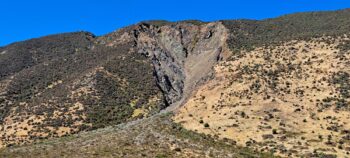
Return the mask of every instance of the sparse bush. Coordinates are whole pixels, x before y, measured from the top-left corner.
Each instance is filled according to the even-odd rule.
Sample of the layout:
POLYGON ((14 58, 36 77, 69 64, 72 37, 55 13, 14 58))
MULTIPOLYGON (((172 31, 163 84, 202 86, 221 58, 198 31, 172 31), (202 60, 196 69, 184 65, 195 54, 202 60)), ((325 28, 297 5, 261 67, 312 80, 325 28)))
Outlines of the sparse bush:
POLYGON ((273 129, 272 132, 272 134, 278 134, 277 129, 273 129))

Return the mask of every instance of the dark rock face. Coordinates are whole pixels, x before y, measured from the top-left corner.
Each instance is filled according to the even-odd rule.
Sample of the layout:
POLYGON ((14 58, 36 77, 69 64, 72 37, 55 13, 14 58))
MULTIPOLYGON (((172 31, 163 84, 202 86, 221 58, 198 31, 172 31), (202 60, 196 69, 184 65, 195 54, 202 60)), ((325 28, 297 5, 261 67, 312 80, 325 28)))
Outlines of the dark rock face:
MULTIPOLYGON (((159 86, 163 92, 168 104, 172 104, 180 105, 196 87, 196 85, 208 79, 212 74, 212 69, 216 62, 228 56, 229 51, 226 45, 227 31, 225 27, 220 22, 196 25, 191 23, 183 22, 158 26, 144 23, 131 27, 129 31, 123 35, 119 35, 119 38, 124 37, 129 37, 129 40, 135 42, 135 48, 138 52, 147 56, 151 59, 155 72, 156 79, 159 86)), ((122 39, 115 38, 107 42, 110 46, 116 43, 122 39)), ((111 37, 118 37, 118 33, 107 35, 111 37)))
MULTIPOLYGON (((140 34, 137 39, 137 48, 139 53, 147 55, 148 57, 152 59, 152 63, 154 67, 156 79, 159 86, 162 90, 169 105, 180 99, 183 93, 185 77, 184 66, 184 60, 186 57, 186 53, 182 47, 181 43, 171 43, 170 39, 162 39, 157 32, 164 33, 160 28, 156 28, 152 26, 140 25, 141 29, 136 31, 140 34), (166 42, 167 46, 165 43, 157 43, 160 42, 166 42)), ((175 30, 171 30, 166 36, 170 35, 171 36, 176 36, 175 30)), ((164 37, 162 38, 168 38, 164 37)))

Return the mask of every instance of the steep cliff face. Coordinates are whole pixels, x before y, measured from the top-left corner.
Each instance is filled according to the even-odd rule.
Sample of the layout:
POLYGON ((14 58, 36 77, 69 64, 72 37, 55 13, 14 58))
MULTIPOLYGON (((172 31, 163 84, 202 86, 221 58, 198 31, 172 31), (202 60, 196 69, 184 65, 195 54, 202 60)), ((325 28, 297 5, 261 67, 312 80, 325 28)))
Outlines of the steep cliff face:
POLYGON ((173 105, 172 109, 178 105, 181 105, 192 92, 198 84, 206 80, 212 76, 212 72, 213 67, 218 61, 228 57, 229 53, 226 43, 228 32, 226 28, 220 22, 197 24, 182 22, 159 26, 148 23, 144 23, 125 29, 129 31, 121 30, 107 36, 108 41, 106 45, 112 46, 123 41, 134 41, 135 45, 134 49, 136 49, 138 53, 143 54, 151 59, 158 85, 164 93, 166 100, 169 105, 173 105))

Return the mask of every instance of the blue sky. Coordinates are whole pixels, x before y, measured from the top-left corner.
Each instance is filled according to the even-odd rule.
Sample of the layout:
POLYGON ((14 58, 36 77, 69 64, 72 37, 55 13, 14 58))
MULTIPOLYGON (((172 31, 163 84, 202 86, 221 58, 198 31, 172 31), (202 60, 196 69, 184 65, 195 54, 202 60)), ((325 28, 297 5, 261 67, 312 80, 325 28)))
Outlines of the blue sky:
POLYGON ((241 18, 250 19, 261 19, 279 16, 284 14, 308 11, 333 10, 350 8, 350 0, 210 0, 115 0, 0 0, 0 46, 14 42, 56 33, 79 31, 83 30, 91 32, 97 35, 102 35, 117 29, 143 20, 160 19, 174 21, 188 19, 196 19, 206 21, 212 21, 224 19, 237 19, 241 18))

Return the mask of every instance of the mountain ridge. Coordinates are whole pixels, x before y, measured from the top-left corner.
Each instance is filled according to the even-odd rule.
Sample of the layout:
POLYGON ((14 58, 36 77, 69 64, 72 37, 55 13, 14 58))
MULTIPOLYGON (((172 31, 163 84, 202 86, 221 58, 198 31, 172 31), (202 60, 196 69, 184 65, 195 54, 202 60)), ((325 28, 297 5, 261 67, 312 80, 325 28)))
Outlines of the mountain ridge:
MULTIPOLYGON (((336 75, 324 76, 331 86, 324 87, 340 94, 327 102, 346 107, 348 103, 347 99, 348 85, 341 81, 348 78, 346 69, 347 53, 350 47, 347 36, 350 31, 350 9, 337 11, 301 13, 262 20, 242 20, 207 22, 192 20, 176 22, 160 21, 145 21, 123 28, 102 36, 96 36, 88 32, 58 34, 11 44, 0 48, 0 116, 1 146, 32 143, 37 140, 69 135, 132 121, 162 113, 175 112, 174 121, 188 129, 207 134, 224 134, 211 128, 213 120, 191 116, 191 110, 197 110, 199 117, 222 118, 215 112, 206 116, 210 109, 218 104, 213 101, 225 102, 229 100, 215 99, 198 108, 205 98, 217 98, 206 92, 225 95, 230 88, 240 84, 237 79, 230 81, 227 77, 235 78, 231 74, 244 75, 259 75, 261 79, 271 75, 278 75, 262 85, 259 81, 250 86, 257 93, 261 88, 269 89, 273 80, 273 86, 280 86, 274 82, 287 73, 287 67, 293 72, 307 70, 299 65, 312 61, 300 60, 300 64, 292 63, 297 59, 296 54, 308 59, 308 51, 318 54, 324 60, 335 61, 341 64, 333 71, 336 75), (256 71, 266 67, 267 63, 273 63, 263 75, 256 71), (282 60, 279 64, 268 60, 273 54, 277 60, 282 60), (237 83, 228 87, 220 87, 221 83, 237 83), (200 98, 196 93, 203 93, 200 98), (301 47, 306 50, 297 51, 301 47), (237 68, 237 64, 245 66, 237 68), (275 66, 282 70, 274 70, 275 66), (286 53, 283 57, 279 53, 286 53)), ((269 96, 278 95, 270 91, 265 91, 269 96)), ((245 79, 249 85, 254 76, 245 79)), ((296 154, 291 152, 281 152, 277 154, 296 154)), ((317 75, 312 72, 303 72, 307 75, 317 75)), ((240 109, 244 115, 251 112, 240 109)), ((254 102, 260 98, 253 95, 254 102)), ((341 148, 348 149, 342 142, 341 148)), ((238 127, 231 125, 227 125, 227 128, 238 127)), ((280 104, 286 104, 276 98, 280 104)), ((222 123, 230 119, 223 118, 222 123)), ((280 87, 284 91, 287 87, 280 87)), ((278 97, 283 97, 288 94, 284 94, 278 97)), ((264 136, 271 138, 270 134, 264 136)), ((234 99, 228 102, 238 101, 234 99)), ((248 95, 252 94, 244 91, 248 95)), ((339 152, 344 150, 334 150, 339 152)))

